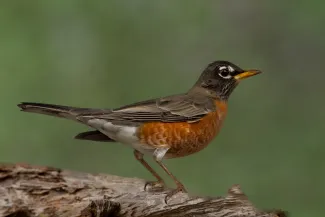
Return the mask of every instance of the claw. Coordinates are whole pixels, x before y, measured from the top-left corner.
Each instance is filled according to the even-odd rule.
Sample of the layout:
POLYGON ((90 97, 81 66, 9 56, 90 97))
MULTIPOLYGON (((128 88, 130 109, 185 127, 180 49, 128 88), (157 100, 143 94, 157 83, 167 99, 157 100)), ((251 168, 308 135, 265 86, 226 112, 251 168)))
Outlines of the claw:
POLYGON ((165 203, 167 204, 169 199, 173 198, 171 197, 175 195, 176 195, 176 194, 181 192, 182 193, 187 193, 187 191, 184 187, 183 185, 178 185, 178 186, 177 188, 173 190, 168 193, 167 194, 165 198, 165 203))

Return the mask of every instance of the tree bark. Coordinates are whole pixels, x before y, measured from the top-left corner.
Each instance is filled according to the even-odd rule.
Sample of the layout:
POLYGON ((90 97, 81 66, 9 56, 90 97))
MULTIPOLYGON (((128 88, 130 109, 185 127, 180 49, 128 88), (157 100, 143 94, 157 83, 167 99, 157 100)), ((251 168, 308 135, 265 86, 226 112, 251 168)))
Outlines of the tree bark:
POLYGON ((166 205, 164 198, 168 190, 157 192, 152 192, 144 191, 144 187, 145 181, 137 178, 128 178, 102 174, 95 174, 81 173, 47 167, 40 167, 21 164, 0 164, 0 217, 37 217, 50 217, 54 216, 67 217, 157 217, 207 216, 205 217, 282 217, 286 216, 285 212, 279 210, 261 211, 255 208, 243 193, 238 185, 231 187, 225 197, 195 197, 182 193, 173 196, 166 205))

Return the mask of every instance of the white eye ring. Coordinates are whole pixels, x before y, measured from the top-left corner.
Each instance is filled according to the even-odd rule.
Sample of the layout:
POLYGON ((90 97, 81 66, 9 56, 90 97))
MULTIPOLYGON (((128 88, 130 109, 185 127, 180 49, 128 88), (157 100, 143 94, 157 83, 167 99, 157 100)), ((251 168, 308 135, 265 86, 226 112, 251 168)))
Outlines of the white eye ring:
POLYGON ((228 65, 228 69, 230 72, 234 72, 235 71, 233 67, 229 66, 228 65))
POLYGON ((234 70, 232 67, 228 66, 223 66, 219 67, 219 71, 221 72, 218 73, 220 77, 224 78, 225 79, 229 79, 233 76, 230 75, 230 72, 233 72, 234 70), (222 75, 222 73, 225 73, 223 72, 227 72, 227 75, 222 75))

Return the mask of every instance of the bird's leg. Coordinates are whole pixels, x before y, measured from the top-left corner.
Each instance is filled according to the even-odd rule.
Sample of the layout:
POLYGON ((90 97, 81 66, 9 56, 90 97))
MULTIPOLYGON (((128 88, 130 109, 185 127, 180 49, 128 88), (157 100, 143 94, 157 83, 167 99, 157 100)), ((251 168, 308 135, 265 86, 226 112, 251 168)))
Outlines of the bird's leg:
POLYGON ((150 189, 153 190, 161 190, 164 188, 165 184, 163 180, 158 174, 143 158, 143 154, 140 152, 136 150, 134 150, 134 155, 137 160, 154 176, 157 178, 157 181, 150 181, 146 182, 145 187, 144 185, 144 190, 147 190, 147 186, 150 186, 150 189))
POLYGON ((162 160, 164 156, 168 150, 168 148, 161 148, 155 150, 154 155, 155 160, 159 165, 173 180, 176 183, 177 187, 176 189, 171 191, 171 192, 166 195, 165 201, 167 204, 167 202, 171 197, 179 192, 187 193, 187 192, 183 184, 174 176, 162 162, 162 160))

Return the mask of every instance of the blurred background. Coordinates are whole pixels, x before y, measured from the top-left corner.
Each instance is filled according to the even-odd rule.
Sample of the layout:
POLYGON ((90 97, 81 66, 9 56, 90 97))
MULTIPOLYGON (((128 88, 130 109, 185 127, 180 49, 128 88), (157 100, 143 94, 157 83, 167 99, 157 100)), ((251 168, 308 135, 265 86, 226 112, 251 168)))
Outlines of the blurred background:
MULTIPOLYGON (((293 4, 285 1, 260 1, 256 0, 238 1, 193 1, 188 0, 174 1, 143 0, 107 1, 38 1, 1 1, 0 6, 0 97, 2 101, 0 109, 0 162, 25 162, 38 165, 46 165, 80 171, 105 173, 153 180, 150 174, 135 160, 131 149, 120 144, 100 143, 74 140, 73 136, 89 128, 71 121, 45 116, 19 112, 16 104, 22 101, 31 101, 85 107, 112 108, 137 101, 184 92, 193 85, 203 69, 214 60, 229 60, 244 68, 256 68, 262 70, 263 74, 242 82, 232 95, 229 102, 230 111, 219 136, 203 151, 188 157, 165 161, 169 168, 184 184, 192 194, 216 196, 226 194, 227 189, 234 184, 239 184, 252 201, 260 208, 281 208, 287 210, 295 217, 314 216, 324 216, 325 190, 324 128, 324 95, 325 17, 323 1, 297 1, 293 4)), ((153 166, 168 180, 169 187, 174 187, 172 181, 155 165, 153 166)))

